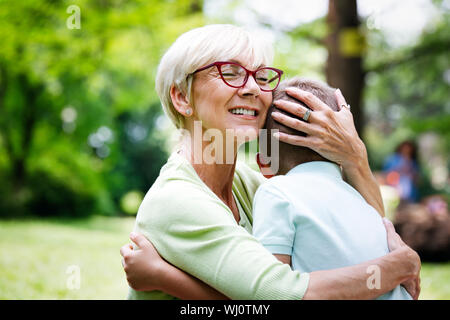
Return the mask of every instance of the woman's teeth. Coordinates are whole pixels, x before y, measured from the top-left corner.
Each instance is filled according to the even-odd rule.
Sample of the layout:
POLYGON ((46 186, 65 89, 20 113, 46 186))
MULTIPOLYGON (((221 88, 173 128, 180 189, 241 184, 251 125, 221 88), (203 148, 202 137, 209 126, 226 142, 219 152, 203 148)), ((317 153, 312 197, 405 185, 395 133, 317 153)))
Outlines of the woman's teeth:
POLYGON ((238 109, 233 109, 229 111, 234 114, 245 115, 249 115, 254 116, 256 115, 256 111, 254 110, 250 110, 242 108, 236 108, 238 109))

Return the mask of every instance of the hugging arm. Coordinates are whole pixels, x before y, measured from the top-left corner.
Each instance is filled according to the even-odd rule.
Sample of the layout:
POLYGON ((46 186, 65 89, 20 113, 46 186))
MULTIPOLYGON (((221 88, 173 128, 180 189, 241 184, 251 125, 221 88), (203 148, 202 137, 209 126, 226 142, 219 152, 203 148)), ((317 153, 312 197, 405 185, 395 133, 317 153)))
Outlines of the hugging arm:
POLYGON ((364 144, 362 144, 363 147, 361 152, 364 156, 360 158, 360 162, 352 166, 343 167, 344 180, 354 187, 363 197, 367 203, 377 210, 381 217, 385 217, 384 207, 381 195, 380 188, 376 180, 371 171, 367 158, 367 153, 364 144))
MULTIPOLYGON (((402 243, 398 242, 395 246, 390 246, 392 252, 383 257, 350 267, 323 271, 310 272, 309 285, 302 299, 373 299, 391 290, 404 281, 412 283, 408 290, 416 300, 421 289, 417 281, 420 270, 420 260, 415 252, 402 243), (370 276, 368 272, 373 265, 379 268, 381 282, 379 288, 370 289, 367 283, 370 276)), ((226 299, 227 297, 208 285, 185 272, 173 266, 161 258, 151 243, 144 236, 140 235, 133 240, 137 242, 142 250, 133 250, 129 244, 122 247, 121 253, 124 258, 124 269, 127 275, 127 279, 131 287, 137 290, 160 290, 182 299, 226 299)), ((398 237, 393 228, 387 228, 388 242, 391 243, 398 237)))
POLYGON ((333 274, 328 271, 312 272, 310 279, 309 287, 303 299, 322 299, 320 293, 326 291, 327 299, 372 299, 386 293, 382 292, 387 288, 394 289, 398 284, 402 284, 415 301, 418 299, 420 292, 420 274, 421 264, 420 259, 416 252, 407 246, 396 232, 392 224, 389 220, 384 219, 384 223, 387 231, 387 237, 390 253, 383 257, 369 261, 353 266, 333 270, 333 274), (370 284, 369 277, 373 272, 374 276, 376 271, 379 275, 380 287, 377 288, 370 284), (344 290, 339 286, 345 286, 344 290))
POLYGON ((154 247, 143 235, 132 233, 129 238, 138 246, 139 250, 134 250, 132 245, 126 245, 121 248, 120 252, 123 257, 123 264, 127 277, 127 281, 132 288, 139 291, 146 291, 159 290, 176 297, 180 299, 191 300, 227 300, 228 297, 196 278, 186 273, 163 260, 159 255, 154 247))
MULTIPOLYGON (((373 299, 380 296, 385 293, 392 290, 401 283, 417 278, 420 270, 420 260, 414 251, 407 247, 403 247, 393 251, 386 256, 353 266, 338 269, 323 271, 318 271, 310 273, 310 281, 308 289, 305 294, 304 299, 373 299), (373 273, 375 276, 374 269, 380 276, 380 286, 374 288, 370 283, 370 277, 373 273)), ((416 293, 418 289, 413 289, 414 291, 409 293, 417 300, 416 293)))
MULTIPOLYGON (((324 157, 342 166, 344 177, 363 197, 367 202, 377 210, 380 215, 384 218, 384 208, 380 190, 369 166, 366 147, 360 138, 355 128, 352 114, 347 107, 342 107, 340 111, 335 112, 312 93, 295 88, 287 88, 286 92, 291 96, 302 101, 311 108, 312 112, 307 123, 276 112, 272 114, 275 120, 287 126, 307 134, 307 137, 279 133, 279 140, 290 144, 307 147, 315 151, 324 157)), ((302 118, 307 109, 298 103, 282 100, 278 100, 273 103, 281 109, 302 118)), ((338 89, 335 94, 339 106, 346 105, 345 99, 338 89)))
MULTIPOLYGON (((307 286, 308 275, 293 271, 287 266, 278 261, 253 237, 243 228, 237 225, 233 216, 219 199, 214 199, 201 188, 188 181, 177 180, 176 182, 171 181, 167 189, 154 195, 154 198, 148 198, 141 205, 136 224, 136 231, 143 234, 147 239, 151 239, 154 246, 163 259, 180 269, 207 284, 231 299, 302 299, 307 286)), ((146 297, 146 294, 133 293, 134 298, 146 297)), ((149 263, 150 259, 142 259, 149 263)), ((173 284, 178 285, 175 280, 173 284)))

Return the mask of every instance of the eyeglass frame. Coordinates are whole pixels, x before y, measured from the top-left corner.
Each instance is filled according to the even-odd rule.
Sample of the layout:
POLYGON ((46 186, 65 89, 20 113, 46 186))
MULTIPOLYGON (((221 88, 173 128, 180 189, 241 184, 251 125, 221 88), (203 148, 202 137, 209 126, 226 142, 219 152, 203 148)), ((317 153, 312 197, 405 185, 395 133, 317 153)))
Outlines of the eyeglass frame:
POLYGON ((253 77, 259 88, 263 91, 267 92, 271 92, 275 90, 278 86, 281 80, 281 76, 282 76, 284 72, 282 70, 270 67, 261 67, 253 71, 249 70, 243 66, 236 62, 228 61, 218 61, 200 68, 193 72, 192 74, 205 70, 211 67, 216 66, 216 67, 223 82, 227 85, 234 88, 242 88, 246 85, 250 75, 253 77), (241 86, 234 86, 228 83, 224 78, 221 70, 221 66, 227 64, 231 64, 236 65, 242 68, 246 71, 246 74, 244 82, 241 86), (263 69, 269 69, 275 71, 278 75, 278 82, 276 86, 272 89, 268 90, 261 88, 256 79, 255 73, 263 69))

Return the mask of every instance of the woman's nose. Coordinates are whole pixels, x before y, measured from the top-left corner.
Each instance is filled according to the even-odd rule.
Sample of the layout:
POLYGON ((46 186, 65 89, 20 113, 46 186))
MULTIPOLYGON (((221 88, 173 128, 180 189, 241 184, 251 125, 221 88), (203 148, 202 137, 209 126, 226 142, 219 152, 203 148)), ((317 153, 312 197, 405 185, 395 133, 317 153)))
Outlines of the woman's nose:
POLYGON ((242 94, 244 96, 254 96, 256 97, 260 95, 261 94, 261 90, 259 86, 256 82, 254 77, 253 76, 249 76, 247 81, 244 87, 240 88, 240 94, 242 94))

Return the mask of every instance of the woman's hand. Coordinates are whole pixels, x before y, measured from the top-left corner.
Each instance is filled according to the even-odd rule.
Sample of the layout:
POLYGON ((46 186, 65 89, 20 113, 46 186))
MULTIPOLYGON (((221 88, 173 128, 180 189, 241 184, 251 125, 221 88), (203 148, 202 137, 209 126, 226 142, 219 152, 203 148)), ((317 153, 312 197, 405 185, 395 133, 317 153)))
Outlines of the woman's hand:
POLYGON ((420 283, 420 274, 421 264, 419 256, 409 247, 405 244, 399 235, 396 231, 392 223, 388 219, 384 218, 383 220, 387 233, 387 238, 389 250, 393 251, 400 248, 407 248, 411 250, 411 254, 413 257, 414 265, 413 267, 415 276, 409 279, 402 283, 402 284, 415 301, 418 299, 421 290, 420 283))
MULTIPOLYGON (((359 137, 355 127, 352 114, 348 107, 342 107, 337 113, 311 93, 294 87, 290 87, 285 90, 289 95, 305 103, 312 110, 307 123, 306 122, 275 112, 272 115, 275 120, 289 127, 297 130, 306 133, 307 137, 279 133, 279 140, 286 143, 310 148, 326 158, 340 165, 344 168, 358 166, 362 163, 367 162, 367 152, 364 144, 359 137)), ((291 102, 284 100, 277 100, 273 102, 277 107, 297 116, 302 119, 308 109, 297 103, 291 102)), ((334 92, 339 106, 347 105, 345 99, 339 89, 334 92)))
POLYGON ((119 250, 123 258, 122 262, 130 287, 138 291, 144 291, 161 290, 160 276, 161 272, 168 264, 167 262, 162 259, 152 244, 142 234, 131 233, 130 238, 138 247, 140 249, 133 249, 132 244, 126 244, 119 250))
POLYGON ((138 291, 148 291, 159 290, 180 299, 193 300, 208 300, 212 299, 227 300, 229 298, 200 280, 177 268, 164 260, 158 253, 154 246, 143 235, 139 234, 131 233, 129 238, 141 249, 134 249, 131 244, 124 245, 119 251, 123 257, 122 262, 129 286, 138 291))
MULTIPOLYGON (((291 86, 285 90, 289 95, 305 103, 312 110, 307 122, 275 112, 271 113, 275 120, 289 127, 308 134, 305 136, 291 135, 279 132, 279 140, 286 143, 310 148, 326 158, 342 166, 345 179, 350 184, 363 196, 367 203, 374 207, 383 218, 384 216, 384 208, 380 190, 369 166, 366 147, 359 137, 355 127, 352 114, 347 106, 345 99, 339 89, 335 91, 338 106, 345 106, 336 112, 311 93, 291 86)), ((308 109, 298 103, 281 100, 273 102, 277 107, 302 118, 308 109)))

